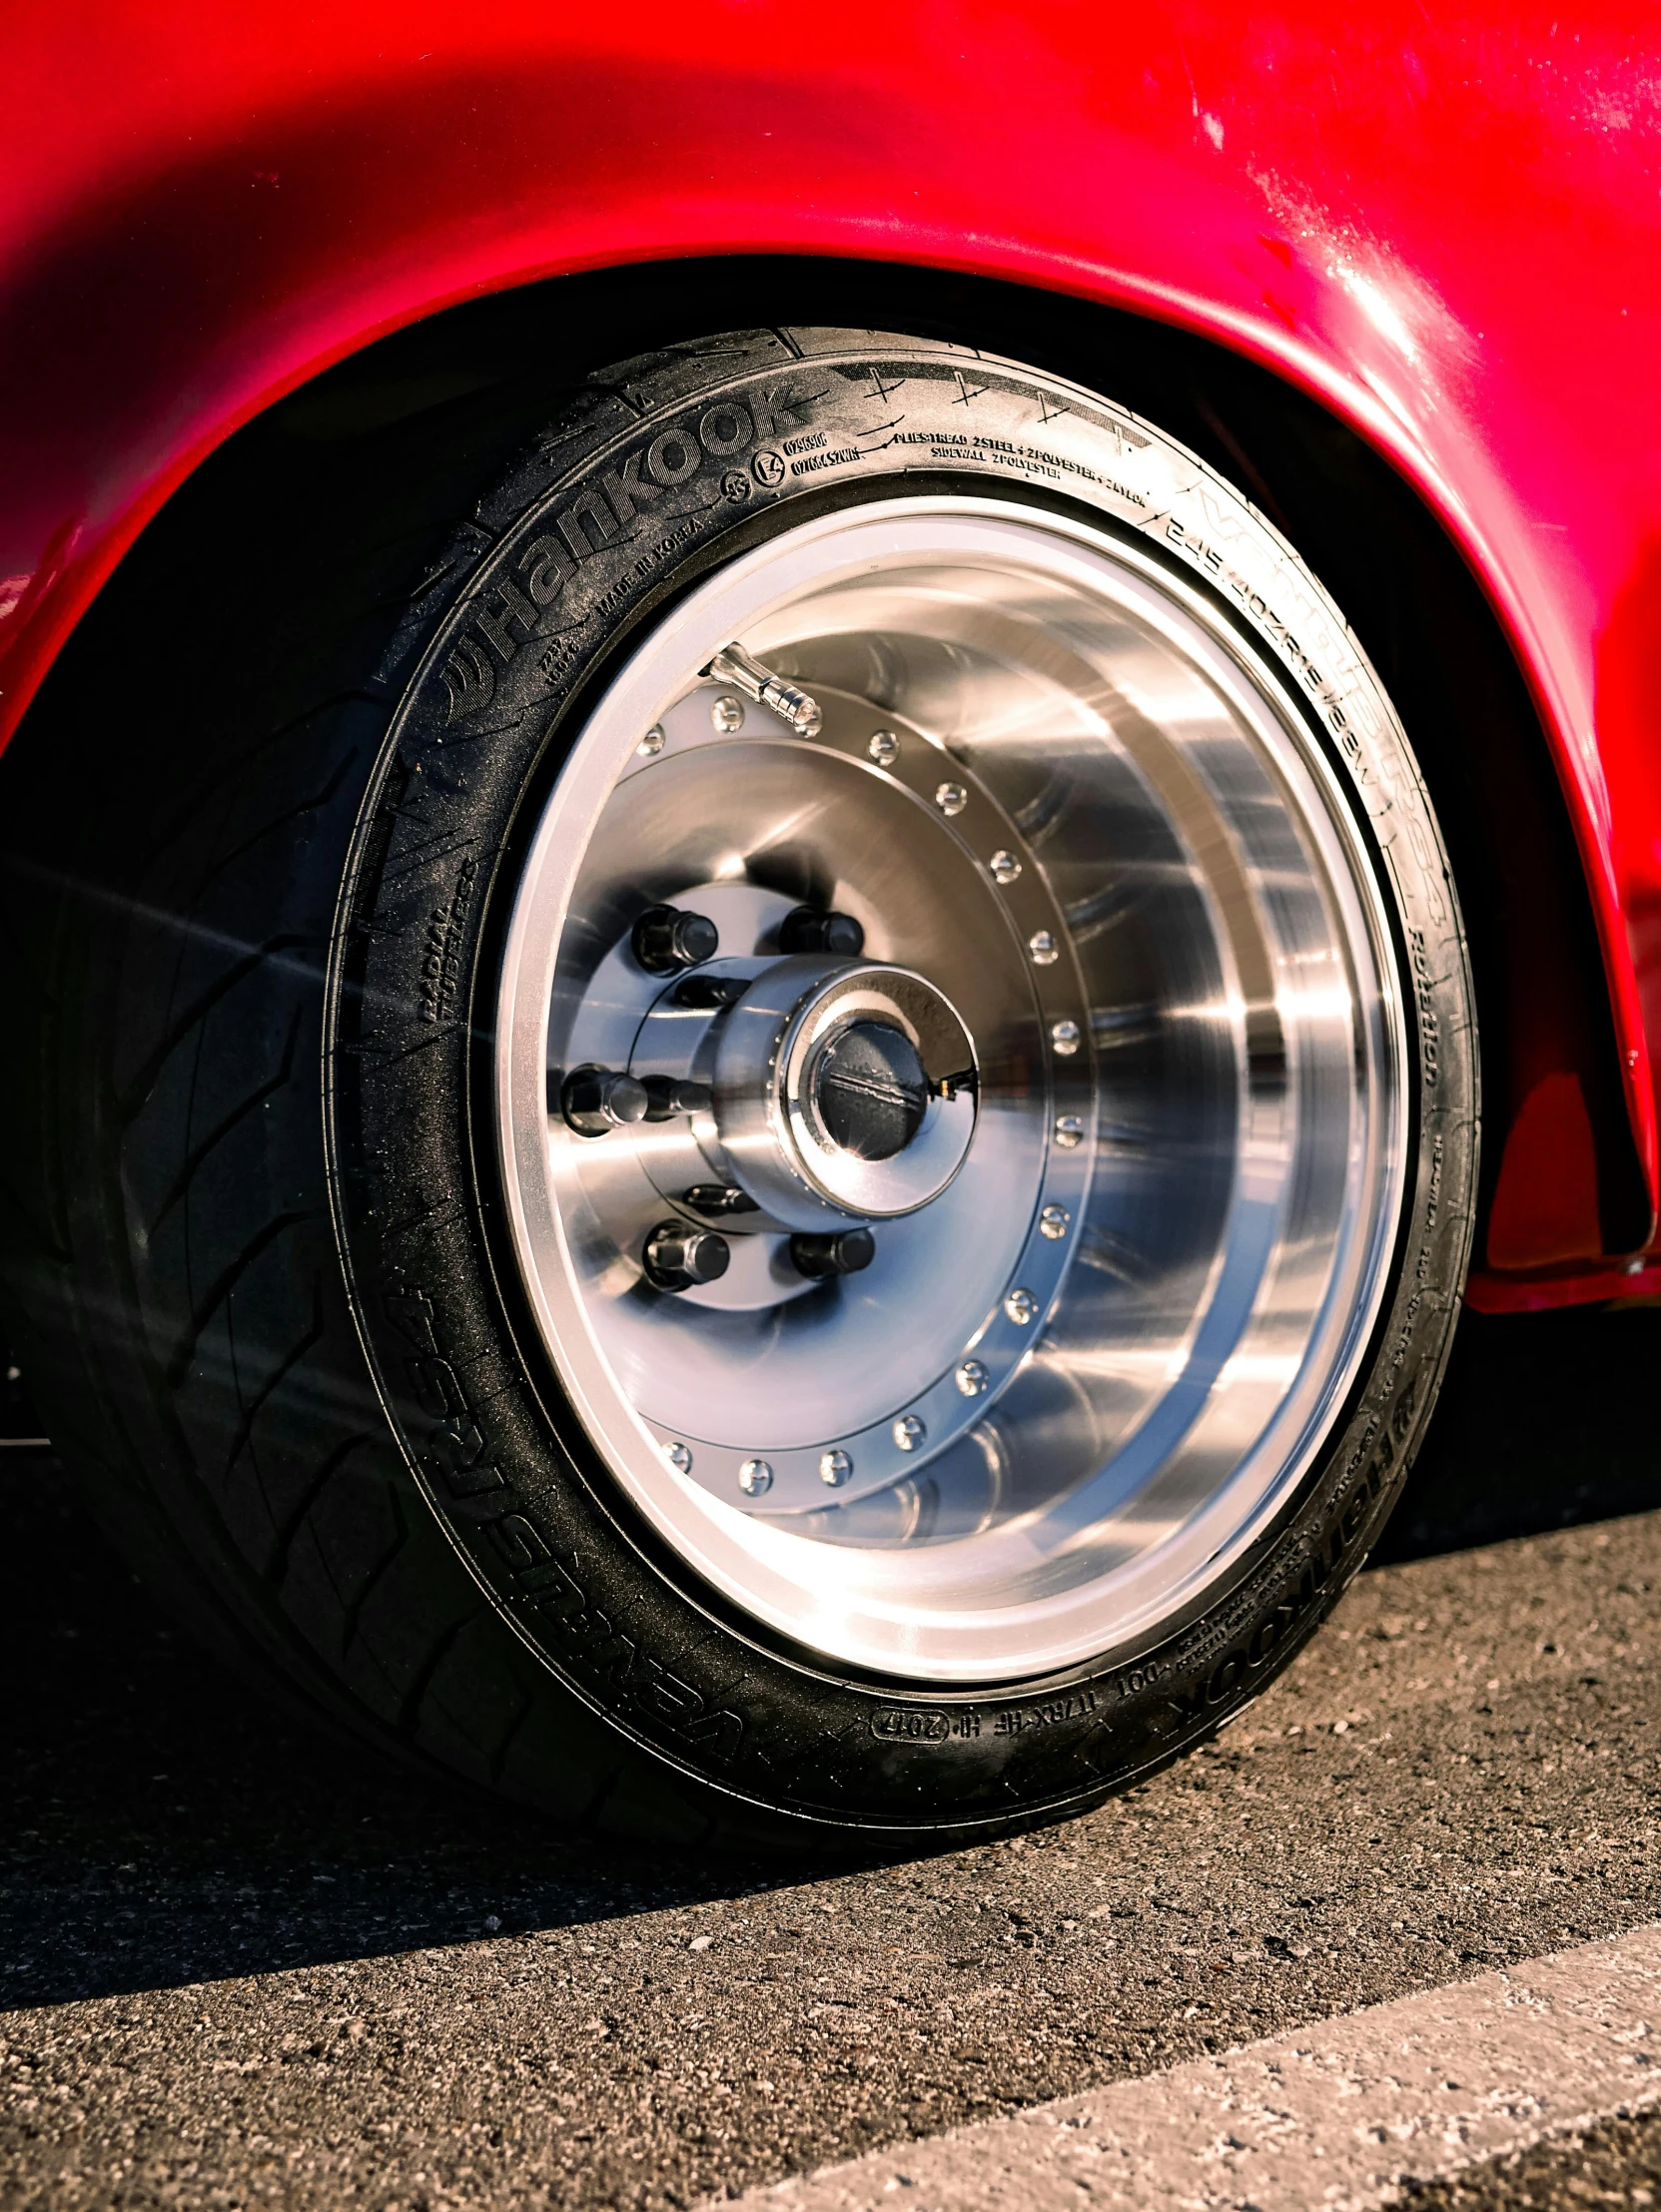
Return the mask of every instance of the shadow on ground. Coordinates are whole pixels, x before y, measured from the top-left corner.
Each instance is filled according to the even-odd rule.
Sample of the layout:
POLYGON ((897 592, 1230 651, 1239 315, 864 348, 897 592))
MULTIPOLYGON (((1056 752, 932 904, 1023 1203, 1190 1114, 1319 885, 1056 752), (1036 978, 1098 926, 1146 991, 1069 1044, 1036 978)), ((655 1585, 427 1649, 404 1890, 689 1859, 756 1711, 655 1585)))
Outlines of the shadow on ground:
MULTIPOLYGON (((814 1872, 562 1842, 529 1817, 458 1788, 440 1788, 288 1722, 178 1632, 120 1560, 90 1529, 70 1479, 48 1451, 0 1447, 0 2010, 421 1948, 760 1891, 814 1872)), ((0 1438, 29 1435, 37 1425, 17 1392, 0 1390, 0 1438)))
MULTIPOLYGON (((64 1474, 46 1452, 0 1449, 5 1543, 0 1552, 0 1752, 10 1800, 0 1839, 0 2009, 460 1942, 504 1929, 545 1928, 795 1883, 811 1871, 685 1860, 556 1842, 532 1822, 454 1791, 438 1791, 286 1725, 174 1631, 111 1553, 88 1541, 64 1474)), ((1650 1404, 1661 1363, 1661 1310, 1490 1320, 1467 1315, 1433 1431, 1377 1558, 1397 1561, 1661 1506, 1661 1447, 1650 1404)), ((27 1410, 9 1407, 13 1434, 28 1432, 27 1410)))
POLYGON ((1647 1304, 1503 1318, 1463 1315, 1435 1419, 1372 1563, 1379 1566, 1661 1507, 1661 1423, 1656 1414, 1656 1382, 1661 1373, 1661 1308, 1647 1304))

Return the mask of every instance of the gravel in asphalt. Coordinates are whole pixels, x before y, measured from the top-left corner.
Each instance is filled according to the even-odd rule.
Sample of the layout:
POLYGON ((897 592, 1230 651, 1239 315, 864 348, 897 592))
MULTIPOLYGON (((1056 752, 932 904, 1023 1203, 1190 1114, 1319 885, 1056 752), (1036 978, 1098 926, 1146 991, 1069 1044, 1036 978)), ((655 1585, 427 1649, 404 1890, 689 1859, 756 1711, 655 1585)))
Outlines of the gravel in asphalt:
POLYGON ((1134 2076, 923 2141, 909 2141, 744 2193, 736 2212, 889 2212, 898 2200, 912 2212, 1079 2212, 1082 2203, 1133 2212, 1379 2212, 1398 2201, 1404 2182, 1432 2183, 1481 2160, 1498 2161, 1552 2136, 1661 2101, 1661 2057, 1654 2026, 1661 2009, 1661 1923, 1646 1923, 1619 1935, 1424 1989, 1161 2071, 1134 2076))
POLYGON ((85 1550, 50 1578, 38 1566, 70 1519, 50 1460, 0 1457, 10 1523, 0 1619, 12 1808, 0 1841, 0 2205, 24 2207, 673 2207, 1180 2061, 1659 1917, 1661 1512, 1444 1553, 1432 1547, 1504 1526, 1505 1502, 1525 1528, 1661 1495, 1647 1419, 1661 1315, 1471 1339, 1483 1352, 1398 1522, 1394 1561, 1365 1575, 1287 1677, 1212 1748, 1082 1821, 1008 1844, 854 1868, 703 1863, 561 1843, 515 1815, 416 1784, 290 1730, 197 1658, 105 1555, 85 1550))
POLYGON ((1482 2163, 1446 2180, 1405 2187, 1400 2198, 1406 2212, 1585 2212, 1588 2207, 1620 2206, 1645 2207, 1661 2203, 1661 2116, 1651 2112, 1614 2118, 1498 2160, 1482 2163))

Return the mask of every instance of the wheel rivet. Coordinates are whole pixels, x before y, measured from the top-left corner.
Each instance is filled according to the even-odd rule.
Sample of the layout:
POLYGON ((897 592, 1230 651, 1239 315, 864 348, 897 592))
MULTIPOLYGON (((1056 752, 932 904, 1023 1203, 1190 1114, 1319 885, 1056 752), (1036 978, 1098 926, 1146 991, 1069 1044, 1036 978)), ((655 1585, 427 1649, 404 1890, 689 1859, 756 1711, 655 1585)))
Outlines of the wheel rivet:
POLYGON ((710 710, 712 724, 717 731, 724 734, 732 734, 743 728, 745 712, 742 701, 730 694, 721 694, 713 703, 710 710))
POLYGON ((895 1420, 892 1426, 892 1433, 895 1443, 901 1450, 909 1452, 918 1449, 926 1439, 926 1426, 922 1419, 915 1415, 905 1415, 895 1420))
POLYGON ((1029 952, 1034 964, 1043 967, 1054 965, 1059 958, 1059 948, 1055 936, 1049 930, 1038 930, 1029 940, 1029 952))
POLYGON ((1022 864, 1015 855, 1006 850, 1001 849, 992 855, 988 864, 991 874, 999 884, 1006 885, 1017 879, 1022 871, 1022 864))
POLYGON ((1058 1240, 1065 1236, 1070 1225, 1071 1215, 1066 1208, 1054 1204, 1043 1207, 1040 1216, 1040 1229, 1043 1236, 1050 1240, 1058 1240))
POLYGON ((662 976, 673 975, 712 959, 720 947, 717 926, 705 916, 661 904, 647 908, 634 922, 630 941, 634 958, 647 973, 662 976))
POLYGON ((1063 1020, 1052 1024, 1051 1039, 1054 1050, 1060 1057, 1071 1057, 1078 1053, 1081 1041, 1081 1032, 1077 1021, 1063 1020))
POLYGON ((1058 1146, 1067 1149, 1075 1148, 1082 1142, 1084 1134, 1084 1123, 1081 1115, 1063 1114, 1057 1117, 1054 1126, 1054 1137, 1058 1146))
POLYGON ((718 1233, 677 1220, 661 1221, 647 1236, 643 1250, 644 1269, 648 1279, 657 1289, 678 1292, 719 1279, 728 1269, 731 1251, 726 1239, 718 1233))
POLYGON ((938 809, 948 817, 954 817, 963 811, 969 801, 965 787, 958 783, 949 781, 940 783, 935 793, 934 801, 938 809))
POLYGON ((792 910, 779 926, 778 939, 780 951, 788 955, 826 953, 841 958, 857 958, 864 950, 865 934, 862 926, 855 917, 836 911, 821 911, 806 904, 792 910))
POLYGON ((1029 1289, 1019 1287, 1008 1293, 1004 1301, 1004 1308, 1009 1319, 1018 1325, 1025 1326, 1033 1321, 1038 1311, 1037 1301, 1029 1289))
POLYGON ((852 1458, 843 1450, 833 1449, 822 1454, 819 1461, 819 1471, 822 1482, 831 1487, 840 1487, 848 1481, 853 1471, 852 1458))
POLYGON ((867 748, 868 755, 873 762, 884 768, 892 766, 900 753, 900 742, 893 730, 883 729, 874 733, 870 739, 867 748))
POLYGON ((666 740, 665 733, 661 725, 653 725, 647 732, 637 747, 637 752, 643 756, 655 756, 663 751, 666 740))
POLYGON ((823 1280, 860 1271, 869 1266, 875 1254, 875 1240, 869 1228, 857 1227, 840 1233, 796 1233, 790 1239, 791 1260, 799 1272, 810 1279, 823 1280))
POLYGON ((771 1488, 774 1478, 772 1466, 763 1459, 753 1458, 741 1463, 738 1478, 740 1488, 747 1496, 754 1497, 762 1495, 771 1488))
POLYGON ((579 1135, 592 1138, 607 1135, 613 1128, 638 1122, 648 1114, 650 1103, 646 1087, 628 1073, 614 1073, 590 1064, 569 1072, 558 1090, 557 1106, 568 1126, 579 1135))
POLYGON ((678 1473, 684 1475, 690 1473, 693 1463, 693 1455, 684 1442, 674 1441, 664 1447, 665 1458, 670 1466, 678 1473))
POLYGON ((960 1393, 966 1397, 973 1398, 985 1393, 989 1380, 988 1369, 979 1360, 967 1359, 959 1364, 955 1372, 955 1380, 960 1393))

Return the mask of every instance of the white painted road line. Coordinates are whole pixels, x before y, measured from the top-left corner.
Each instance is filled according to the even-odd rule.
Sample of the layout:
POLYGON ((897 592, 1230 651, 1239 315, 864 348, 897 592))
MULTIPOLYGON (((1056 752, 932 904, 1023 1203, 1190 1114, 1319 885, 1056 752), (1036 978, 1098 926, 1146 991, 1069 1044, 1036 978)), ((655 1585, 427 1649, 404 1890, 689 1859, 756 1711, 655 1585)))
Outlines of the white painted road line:
POLYGON ((1184 2212, 1349 2212, 1386 2203, 1402 2181, 1440 2177, 1577 2124, 1661 2101, 1661 1923, 1581 1946, 1480 1977, 1327 2020, 1294 2034, 1047 2104, 1012 2117, 891 2149, 727 2201, 749 2212, 1070 2212, 1089 2206, 1184 2208, 1184 2212))

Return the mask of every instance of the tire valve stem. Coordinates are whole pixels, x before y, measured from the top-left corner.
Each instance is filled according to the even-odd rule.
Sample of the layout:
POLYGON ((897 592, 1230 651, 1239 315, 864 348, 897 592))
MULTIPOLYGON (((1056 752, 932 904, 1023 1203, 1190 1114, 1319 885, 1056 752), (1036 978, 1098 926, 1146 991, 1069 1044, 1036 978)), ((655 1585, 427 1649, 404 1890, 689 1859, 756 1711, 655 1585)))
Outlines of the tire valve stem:
POLYGON ((729 684, 755 702, 769 709, 798 736, 811 737, 821 729, 823 717, 817 701, 793 684, 763 666, 734 642, 726 645, 701 672, 705 677, 729 684))
POLYGON ((643 1251, 644 1271, 649 1282, 661 1291, 681 1292, 716 1280, 726 1272, 731 1255, 727 1240, 717 1232, 680 1221, 665 1220, 648 1232, 643 1251))

